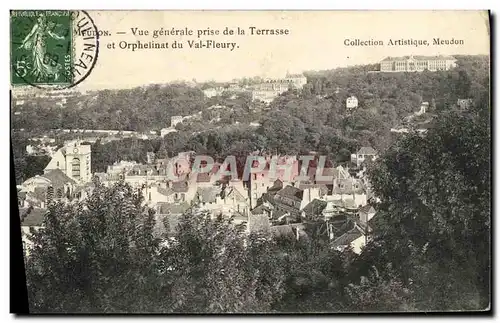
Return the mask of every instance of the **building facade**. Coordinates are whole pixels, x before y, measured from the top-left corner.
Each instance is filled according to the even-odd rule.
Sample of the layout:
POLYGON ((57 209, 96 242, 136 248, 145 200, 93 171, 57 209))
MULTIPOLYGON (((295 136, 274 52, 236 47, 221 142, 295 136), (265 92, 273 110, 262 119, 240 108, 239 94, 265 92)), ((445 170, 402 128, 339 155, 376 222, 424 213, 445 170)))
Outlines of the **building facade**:
POLYGON ((347 110, 351 110, 357 108, 358 106, 358 100, 355 96, 351 96, 346 99, 346 106, 347 110))
POLYGON ((43 172, 47 173, 56 169, 60 169, 65 175, 77 182, 89 182, 92 180, 91 163, 91 145, 82 145, 76 142, 75 143, 67 145, 59 149, 53 156, 51 160, 45 168, 43 172))
POLYGON ((380 62, 380 72, 421 72, 425 70, 434 71, 440 71, 449 70, 456 67, 456 59, 451 56, 405 56, 401 57, 387 57, 380 62))

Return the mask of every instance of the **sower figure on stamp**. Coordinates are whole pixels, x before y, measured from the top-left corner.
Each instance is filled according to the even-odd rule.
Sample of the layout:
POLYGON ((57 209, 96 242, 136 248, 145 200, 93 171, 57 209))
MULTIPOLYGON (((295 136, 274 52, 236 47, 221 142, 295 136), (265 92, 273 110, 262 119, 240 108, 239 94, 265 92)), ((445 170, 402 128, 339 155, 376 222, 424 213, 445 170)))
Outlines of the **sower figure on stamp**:
POLYGON ((58 35, 51 30, 55 27, 55 22, 47 22, 46 16, 40 16, 28 35, 24 39, 19 47, 28 50, 32 50, 33 68, 32 73, 41 78, 46 78, 52 75, 56 81, 59 77, 59 72, 61 68, 61 64, 58 61, 57 57, 53 57, 48 53, 46 51, 46 43, 47 37, 51 37, 54 39, 61 40, 65 37, 58 35))

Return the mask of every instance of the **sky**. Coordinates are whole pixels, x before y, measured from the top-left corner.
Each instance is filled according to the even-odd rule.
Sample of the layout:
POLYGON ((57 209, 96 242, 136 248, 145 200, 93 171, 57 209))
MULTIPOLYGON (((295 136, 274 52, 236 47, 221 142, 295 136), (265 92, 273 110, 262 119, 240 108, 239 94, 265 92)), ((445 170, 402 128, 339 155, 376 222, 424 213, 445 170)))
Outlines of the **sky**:
POLYGON ((489 54, 488 13, 479 11, 179 11, 88 11, 99 30, 111 34, 100 38, 99 57, 90 75, 77 88, 81 90, 92 90, 108 88, 127 88, 154 83, 165 83, 178 80, 196 80, 200 82, 209 80, 228 81, 237 78, 257 76, 266 77, 283 77, 287 72, 294 73, 378 62, 387 56, 428 55, 489 54), (118 48, 120 44, 142 42, 170 43, 176 40, 184 43, 183 49, 151 49, 132 51, 118 48), (231 51, 227 49, 190 49, 187 40, 199 41, 236 42, 239 47, 231 51), (150 33, 161 28, 166 29, 194 29, 195 36, 161 36, 153 39, 150 33), (222 30, 226 27, 234 30, 239 27, 245 31, 245 35, 196 36, 198 29, 222 30), (428 40, 430 46, 388 46, 389 39, 407 39, 428 40), (261 29, 288 29, 290 34, 277 36, 249 35, 250 27, 261 29), (347 40, 374 40, 383 42, 385 46, 347 46, 343 43, 347 40), (433 38, 463 40, 464 45, 432 45, 433 38), (150 35, 134 36, 130 28, 148 30, 150 35), (114 41, 115 49, 108 49, 114 41))

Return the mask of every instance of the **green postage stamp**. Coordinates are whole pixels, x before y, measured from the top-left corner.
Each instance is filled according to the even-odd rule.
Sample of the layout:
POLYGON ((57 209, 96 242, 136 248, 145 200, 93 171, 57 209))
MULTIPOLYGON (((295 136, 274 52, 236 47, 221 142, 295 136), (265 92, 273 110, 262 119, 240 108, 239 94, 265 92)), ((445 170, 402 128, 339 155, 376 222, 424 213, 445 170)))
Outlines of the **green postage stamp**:
POLYGON ((12 10, 10 16, 11 32, 10 37, 11 71, 11 85, 16 86, 31 86, 52 89, 62 89, 72 87, 83 81, 91 72, 97 60, 99 41, 98 31, 92 19, 86 11, 51 10, 12 10))
POLYGON ((70 85, 73 81, 72 69, 73 63, 73 48, 72 15, 70 11, 51 11, 47 10, 37 11, 25 10, 21 11, 12 11, 10 19, 11 25, 11 72, 13 85, 70 85))

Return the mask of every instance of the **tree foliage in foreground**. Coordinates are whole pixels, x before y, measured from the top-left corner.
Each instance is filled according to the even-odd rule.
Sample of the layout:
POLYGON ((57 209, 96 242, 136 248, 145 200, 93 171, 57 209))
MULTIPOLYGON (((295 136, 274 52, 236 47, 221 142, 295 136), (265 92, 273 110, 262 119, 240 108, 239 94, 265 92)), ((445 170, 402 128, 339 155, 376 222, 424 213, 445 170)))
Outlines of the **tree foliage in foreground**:
POLYGON ((230 221, 222 219, 210 220, 202 214, 187 212, 180 220, 177 235, 156 237, 154 233, 155 216, 152 211, 142 206, 142 197, 122 182, 108 189, 98 183, 88 200, 71 205, 51 204, 45 220, 45 228, 32 234, 33 246, 26 261, 30 308, 32 312, 161 312, 166 313, 207 312, 211 313, 254 312, 417 311, 483 309, 488 308, 490 297, 490 136, 488 103, 467 112, 447 112, 440 115, 439 123, 424 136, 412 133, 396 143, 374 164, 370 174, 373 189, 381 200, 375 220, 373 240, 360 256, 334 251, 322 239, 266 239, 262 236, 248 235, 230 221))
POLYGON ((409 136, 392 147, 371 171, 371 182, 376 193, 382 200, 379 210, 375 242, 358 260, 365 268, 371 264, 379 266, 391 265, 404 285, 414 293, 405 300, 419 310, 447 310, 486 309, 490 304, 490 223, 491 219, 490 194, 490 142, 489 105, 486 100, 480 105, 468 112, 450 112, 442 114, 436 128, 423 137, 416 134, 409 136))

